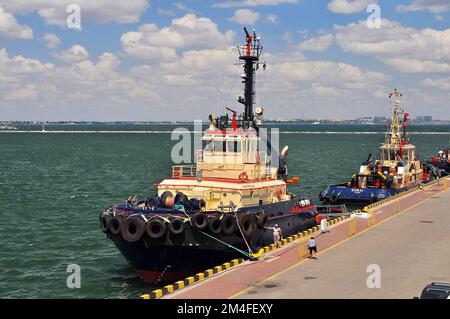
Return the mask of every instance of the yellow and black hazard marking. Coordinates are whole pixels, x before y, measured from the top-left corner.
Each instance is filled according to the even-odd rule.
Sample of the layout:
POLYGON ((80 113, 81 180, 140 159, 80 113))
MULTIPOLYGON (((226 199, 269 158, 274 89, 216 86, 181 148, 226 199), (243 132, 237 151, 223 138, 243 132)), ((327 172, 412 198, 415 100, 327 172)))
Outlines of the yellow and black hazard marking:
POLYGON ((238 259, 235 259, 215 267, 211 269, 208 269, 203 272, 196 274, 181 281, 178 281, 173 284, 164 286, 163 288, 155 290, 148 294, 141 295, 141 298, 146 299, 159 299, 164 296, 174 292, 174 291, 179 290, 188 286, 201 281, 215 274, 217 274, 240 264, 245 261, 242 257, 238 259))

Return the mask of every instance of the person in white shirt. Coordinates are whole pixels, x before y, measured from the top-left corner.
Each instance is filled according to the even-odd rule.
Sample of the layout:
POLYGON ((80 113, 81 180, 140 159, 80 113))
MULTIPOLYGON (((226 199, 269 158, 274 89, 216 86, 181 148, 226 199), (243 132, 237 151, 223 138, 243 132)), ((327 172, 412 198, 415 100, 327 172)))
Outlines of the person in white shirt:
POLYGON ((317 246, 316 241, 314 237, 311 237, 307 244, 309 251, 309 258, 313 259, 317 259, 317 257, 315 257, 315 255, 317 252, 317 246))
POLYGON ((282 231, 278 224, 275 224, 274 227, 267 227, 265 228, 271 229, 273 233, 273 237, 274 243, 278 249, 282 236, 282 231))

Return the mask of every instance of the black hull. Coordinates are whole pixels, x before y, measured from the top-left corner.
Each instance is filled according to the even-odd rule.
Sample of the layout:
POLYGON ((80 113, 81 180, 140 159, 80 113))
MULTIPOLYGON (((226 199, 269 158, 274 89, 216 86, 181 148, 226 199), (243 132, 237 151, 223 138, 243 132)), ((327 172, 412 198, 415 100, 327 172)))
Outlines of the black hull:
MULTIPOLYGON (((236 258, 245 258, 245 255, 221 242, 224 242, 243 251, 248 252, 247 244, 238 232, 231 235, 214 235, 220 242, 193 228, 189 228, 179 235, 174 235, 168 232, 162 239, 155 240, 145 237, 134 243, 129 243, 124 240, 121 235, 108 235, 126 259, 142 278, 146 282, 153 284, 171 283, 188 277, 236 258)), ((262 207, 270 216, 265 227, 270 227, 278 224, 283 231, 283 237, 289 236, 317 225, 316 218, 317 212, 314 206, 304 208, 297 211, 292 209, 297 201, 287 201, 262 207)), ((273 243, 272 229, 258 228, 247 241, 253 252, 257 252, 260 248, 273 243)), ((248 207, 245 211, 252 209, 248 207)))

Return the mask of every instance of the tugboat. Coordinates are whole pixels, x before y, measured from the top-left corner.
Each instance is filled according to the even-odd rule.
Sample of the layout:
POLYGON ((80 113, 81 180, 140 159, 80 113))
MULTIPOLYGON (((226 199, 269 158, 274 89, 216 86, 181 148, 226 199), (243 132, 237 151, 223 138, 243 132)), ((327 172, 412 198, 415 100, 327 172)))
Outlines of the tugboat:
POLYGON ((450 148, 445 148, 447 149, 443 149, 438 152, 438 156, 432 158, 432 159, 426 162, 430 165, 433 166, 440 176, 445 176, 450 175, 450 163, 449 159, 450 153, 450 148))
POLYGON ((157 193, 140 202, 134 195, 126 203, 114 205, 100 214, 100 226, 102 230, 146 282, 153 284, 175 281, 238 257, 253 258, 262 247, 273 242, 273 229, 277 223, 286 237, 316 225, 318 213, 310 198, 301 198, 289 192, 288 186, 298 182, 298 177, 288 178, 286 161, 289 148, 275 149, 261 129, 263 109, 259 106, 254 109, 256 73, 260 66, 259 59, 263 49, 255 30, 251 35, 245 27, 246 44, 237 46, 240 60, 246 73, 241 76, 245 85, 244 96, 237 99, 245 108, 240 114, 228 108, 232 113, 232 119, 227 115, 218 117, 212 113, 209 117, 210 125, 202 137, 204 146, 196 155, 196 165, 180 165, 172 167, 172 176, 156 184, 157 193), (274 154, 279 155, 277 161, 270 161, 274 154), (272 149, 270 155, 265 149, 272 149))
POLYGON ((420 162, 416 156, 416 147, 410 143, 407 134, 407 128, 409 121, 409 114, 403 111, 400 107, 400 99, 403 95, 396 89, 389 94, 390 103, 393 110, 393 114, 389 133, 387 133, 385 143, 380 144, 380 159, 373 161, 370 154, 367 159, 361 164, 359 173, 354 173, 349 182, 328 186, 327 191, 319 193, 319 199, 324 202, 332 204, 364 205, 388 198, 398 193, 411 188, 418 187, 420 183, 427 182, 430 177, 430 170, 428 166, 420 162))

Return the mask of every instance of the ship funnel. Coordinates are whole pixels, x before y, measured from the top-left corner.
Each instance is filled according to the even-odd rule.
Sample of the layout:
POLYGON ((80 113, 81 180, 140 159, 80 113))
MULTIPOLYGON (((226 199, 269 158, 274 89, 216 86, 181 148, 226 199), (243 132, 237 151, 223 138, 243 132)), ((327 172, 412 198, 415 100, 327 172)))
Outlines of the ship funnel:
POLYGON ((282 149, 281 154, 280 154, 283 159, 287 158, 289 149, 289 148, 287 145, 282 149))

